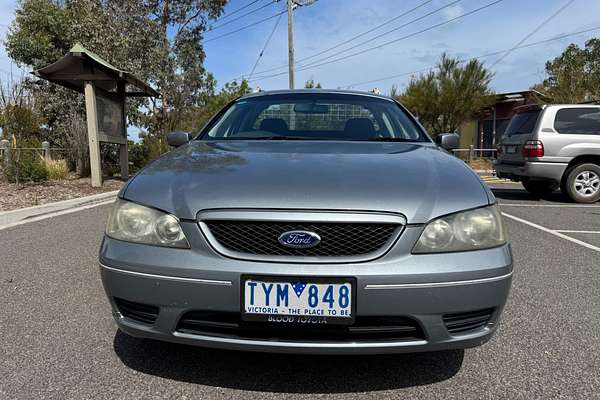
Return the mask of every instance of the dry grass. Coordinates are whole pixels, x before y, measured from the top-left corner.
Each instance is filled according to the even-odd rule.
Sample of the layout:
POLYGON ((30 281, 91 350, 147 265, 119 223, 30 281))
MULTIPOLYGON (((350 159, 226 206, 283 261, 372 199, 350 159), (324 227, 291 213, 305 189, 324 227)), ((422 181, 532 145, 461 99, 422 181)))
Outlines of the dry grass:
POLYGON ((65 160, 44 160, 44 164, 46 169, 48 173, 48 178, 51 180, 63 180, 68 176, 69 172, 68 166, 65 160))
POLYGON ((493 165, 490 159, 474 159, 468 164, 475 170, 491 170, 493 169, 493 165))

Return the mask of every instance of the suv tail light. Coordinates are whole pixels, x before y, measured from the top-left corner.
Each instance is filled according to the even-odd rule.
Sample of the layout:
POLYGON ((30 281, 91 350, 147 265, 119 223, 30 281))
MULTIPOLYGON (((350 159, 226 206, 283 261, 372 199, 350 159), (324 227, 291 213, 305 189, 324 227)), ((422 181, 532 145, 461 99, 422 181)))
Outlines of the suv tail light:
POLYGON ((524 144, 522 149, 522 153, 523 157, 528 158, 538 158, 544 156, 544 147, 542 142, 538 140, 527 140, 524 144))

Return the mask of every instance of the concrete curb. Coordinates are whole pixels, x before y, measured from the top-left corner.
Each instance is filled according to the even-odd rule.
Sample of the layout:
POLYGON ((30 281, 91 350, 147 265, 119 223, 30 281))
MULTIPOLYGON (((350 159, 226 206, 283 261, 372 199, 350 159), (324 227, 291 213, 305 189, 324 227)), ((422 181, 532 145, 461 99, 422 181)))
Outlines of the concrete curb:
POLYGON ((4 212, 0 212, 0 228, 8 225, 12 225, 20 222, 26 220, 43 216, 49 214, 60 212, 74 208, 78 208, 84 206, 88 206, 97 203, 105 202, 115 197, 119 191, 117 190, 78 198, 60 201, 31 207, 8 211, 4 212))

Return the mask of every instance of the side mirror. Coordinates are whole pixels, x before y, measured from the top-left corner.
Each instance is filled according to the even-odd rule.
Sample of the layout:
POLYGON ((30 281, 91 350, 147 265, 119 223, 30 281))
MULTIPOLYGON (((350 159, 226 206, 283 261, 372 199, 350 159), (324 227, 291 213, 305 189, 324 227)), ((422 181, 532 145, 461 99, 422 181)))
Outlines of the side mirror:
POLYGON ((441 147, 448 151, 456 149, 459 147, 460 140, 460 136, 455 133, 443 133, 438 135, 435 139, 436 143, 441 147))
POLYGON ((168 145, 174 147, 178 147, 187 143, 190 141, 191 137, 189 133, 181 131, 176 131, 169 133, 167 136, 167 141, 168 145))

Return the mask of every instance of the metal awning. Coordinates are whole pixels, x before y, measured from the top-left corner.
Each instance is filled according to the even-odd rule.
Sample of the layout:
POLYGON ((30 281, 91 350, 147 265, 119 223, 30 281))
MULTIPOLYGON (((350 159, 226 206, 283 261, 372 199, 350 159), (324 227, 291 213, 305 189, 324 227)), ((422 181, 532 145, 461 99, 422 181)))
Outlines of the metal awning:
POLYGON ((54 63, 33 72, 33 75, 84 94, 85 81, 93 81, 99 95, 106 95, 117 94, 118 87, 126 84, 136 89, 133 91, 124 93, 125 97, 160 97, 159 93, 140 79, 128 72, 118 69, 93 52, 88 50, 78 43, 63 57, 54 63))

